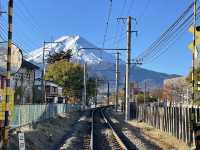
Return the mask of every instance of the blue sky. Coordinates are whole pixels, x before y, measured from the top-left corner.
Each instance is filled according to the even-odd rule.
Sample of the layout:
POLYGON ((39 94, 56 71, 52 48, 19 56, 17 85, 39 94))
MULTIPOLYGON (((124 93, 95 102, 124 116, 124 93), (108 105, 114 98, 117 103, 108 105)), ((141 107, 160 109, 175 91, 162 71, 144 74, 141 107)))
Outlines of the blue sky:
MULTIPOLYGON (((42 42, 54 39, 64 35, 80 35, 101 48, 104 35, 110 0, 61 0, 57 1, 49 0, 14 0, 14 39, 19 46, 23 48, 26 52, 42 46, 42 42)), ((113 2, 112 13, 108 30, 107 39, 109 39, 117 35, 125 34, 126 25, 122 23, 117 23, 116 17, 125 17, 129 15, 137 19, 137 24, 133 21, 133 26, 134 30, 138 30, 138 36, 133 35, 132 46, 133 44, 132 53, 133 58, 142 52, 168 28, 176 19, 191 2, 191 0, 180 1, 168 0, 112 0, 113 2)), ((187 48, 188 43, 193 39, 189 32, 185 32, 181 38, 172 46, 169 48, 168 52, 163 55, 153 62, 145 64, 141 67, 161 72, 186 75, 191 65, 191 53, 187 48)), ((116 44, 115 39, 105 41, 105 47, 114 48, 118 45, 119 48, 125 48, 125 39, 120 41, 120 43, 116 44)), ((1 24, 6 27, 6 15, 3 15, 0 19, 1 24)), ((3 10, 7 10, 7 4, 1 0, 3 10)), ((122 55, 122 59, 124 59, 124 55, 122 55)))

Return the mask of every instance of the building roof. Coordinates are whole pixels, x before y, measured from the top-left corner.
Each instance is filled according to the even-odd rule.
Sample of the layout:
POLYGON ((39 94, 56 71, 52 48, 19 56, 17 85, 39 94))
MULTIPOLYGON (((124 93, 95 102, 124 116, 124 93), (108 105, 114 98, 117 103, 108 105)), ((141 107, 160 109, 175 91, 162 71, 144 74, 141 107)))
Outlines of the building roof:
POLYGON ((23 58, 22 66, 21 67, 23 68, 27 68, 33 70, 38 70, 39 68, 39 67, 28 61, 24 59, 23 58))
MULTIPOLYGON (((45 85, 48 86, 53 86, 59 88, 63 88, 63 87, 59 85, 54 82, 49 80, 45 80, 45 85)), ((39 78, 37 78, 35 84, 36 85, 40 86, 41 85, 41 81, 43 81, 39 78)))

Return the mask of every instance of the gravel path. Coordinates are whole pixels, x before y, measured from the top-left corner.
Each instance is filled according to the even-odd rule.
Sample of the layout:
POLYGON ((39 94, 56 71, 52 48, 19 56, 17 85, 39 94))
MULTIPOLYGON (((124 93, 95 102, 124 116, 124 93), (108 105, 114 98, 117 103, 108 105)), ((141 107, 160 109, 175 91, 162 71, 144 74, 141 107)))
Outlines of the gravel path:
POLYGON ((110 150, 112 149, 109 142, 108 137, 110 136, 110 132, 105 130, 108 130, 106 126, 106 124, 103 119, 101 115, 101 114, 100 110, 96 110, 95 112, 94 110, 94 149, 97 150, 110 150))
POLYGON ((162 148, 156 145, 156 144, 149 140, 145 138, 143 134, 140 129, 132 126, 125 122, 123 116, 121 116, 112 111, 110 111, 111 117, 110 117, 112 121, 116 126, 117 128, 121 129, 121 130, 124 134, 137 148, 137 149, 142 150, 158 150, 162 149, 162 148))
POLYGON ((71 138, 66 138, 62 145, 59 149, 62 150, 88 150, 90 145, 90 140, 91 122, 91 112, 89 111, 83 115, 77 122, 77 124, 76 124, 72 127, 73 133, 70 137, 71 138))

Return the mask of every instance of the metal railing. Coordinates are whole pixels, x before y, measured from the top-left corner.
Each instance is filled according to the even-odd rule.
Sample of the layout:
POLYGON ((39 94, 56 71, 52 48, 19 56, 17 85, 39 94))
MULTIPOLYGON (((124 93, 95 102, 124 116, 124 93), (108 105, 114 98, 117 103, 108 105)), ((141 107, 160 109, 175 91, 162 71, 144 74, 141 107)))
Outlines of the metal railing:
POLYGON ((28 124, 37 122, 42 121, 56 117, 57 115, 62 113, 76 111, 81 110, 81 105, 63 104, 28 104, 26 105, 16 105, 14 106, 14 110, 12 113, 11 124, 11 128, 15 128, 23 126, 28 124))

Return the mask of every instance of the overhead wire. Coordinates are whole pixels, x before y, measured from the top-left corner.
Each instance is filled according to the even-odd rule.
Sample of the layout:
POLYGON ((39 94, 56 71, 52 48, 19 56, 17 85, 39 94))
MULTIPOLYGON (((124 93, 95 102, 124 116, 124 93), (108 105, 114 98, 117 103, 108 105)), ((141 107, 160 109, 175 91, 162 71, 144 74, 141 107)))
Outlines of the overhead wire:
POLYGON ((144 16, 147 11, 147 9, 148 9, 151 2, 151 0, 147 0, 147 2, 143 10, 139 16, 138 19, 140 22, 141 20, 144 16))
POLYGON ((22 4, 21 5, 24 9, 22 10, 24 10, 26 15, 29 19, 30 22, 35 29, 38 33, 39 34, 44 37, 46 38, 46 35, 49 36, 48 34, 43 32, 38 24, 39 24, 39 23, 32 14, 30 10, 28 8, 24 1, 25 0, 23 0, 18 1, 22 4))
MULTIPOLYGON (((184 28, 180 28, 180 33, 176 35, 174 39, 171 41, 170 40, 171 43, 166 46, 163 50, 164 51, 160 51, 160 53, 159 53, 153 57, 151 58, 150 63, 151 63, 157 59, 162 55, 167 52, 168 49, 180 38, 183 34, 184 33, 186 32, 190 25, 191 26, 193 24, 192 21, 193 19, 192 18, 188 18, 189 21, 186 23, 184 28)), ((199 13, 197 18, 199 18, 199 15, 200 13, 199 13)))
POLYGON ((110 3, 108 13, 106 24, 106 26, 104 36, 102 46, 104 49, 105 44, 108 31, 109 25, 110 20, 112 12, 112 0, 110 0, 110 3))
MULTIPOLYGON (((164 33, 161 34, 161 35, 158 39, 151 44, 149 48, 148 48, 138 56, 142 57, 142 56, 144 57, 150 53, 154 50, 154 46, 155 48, 158 44, 159 45, 160 42, 170 34, 172 33, 172 32, 176 27, 179 22, 181 22, 184 17, 188 11, 188 9, 173 23, 164 33)), ((190 9, 192 8, 190 7, 188 8, 190 9)))
POLYGON ((152 52, 151 50, 151 55, 153 55, 157 53, 162 47, 164 45, 169 41, 172 40, 174 35, 176 35, 176 34, 186 22, 187 21, 193 16, 191 14, 184 22, 177 27, 176 26, 175 30, 171 30, 173 31, 173 33, 165 37, 160 41, 158 43, 154 48, 153 46, 154 50, 152 52))
MULTIPOLYGON (((0 23, 0 28, 1 32, 0 36, 1 34, 1 38, 3 41, 7 41, 7 27, 4 25, 0 23)), ((20 46, 19 45, 19 44, 22 45, 19 41, 15 40, 13 40, 13 42, 18 48, 22 50, 22 53, 23 51, 25 55, 22 56, 30 56, 28 51, 23 48, 20 46)))
POLYGON ((187 15, 192 8, 193 4, 191 4, 175 22, 175 23, 170 26, 170 28, 161 35, 160 38, 159 38, 151 44, 152 45, 139 55, 138 56, 137 58, 143 58, 147 59, 147 57, 151 57, 156 54, 160 51, 161 51, 161 47, 162 47, 167 43, 165 42, 170 40, 170 38, 172 39, 175 35, 175 34, 179 33, 179 31, 184 25, 192 16, 190 14, 187 18, 187 15))
POLYGON ((127 10, 127 15, 130 15, 131 17, 131 12, 134 5, 135 0, 131 0, 131 1, 129 5, 128 12, 127 10))

